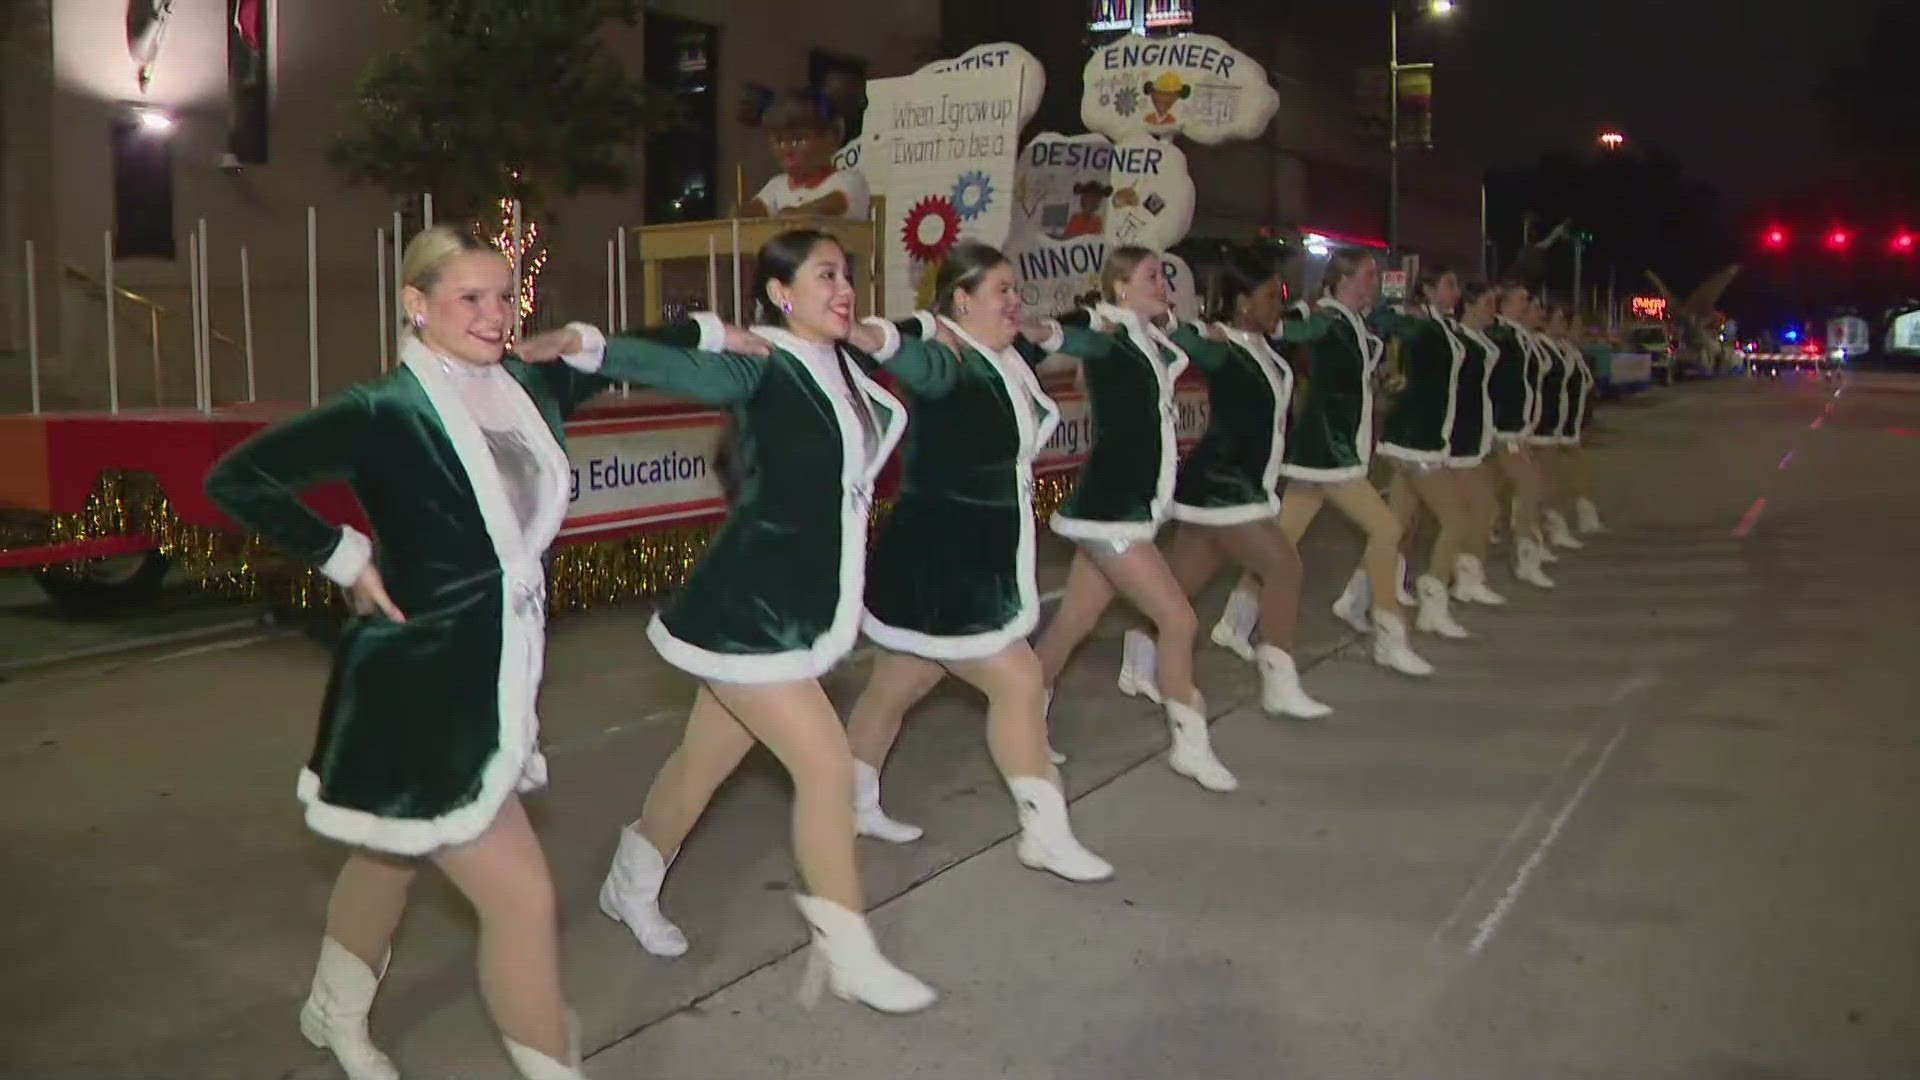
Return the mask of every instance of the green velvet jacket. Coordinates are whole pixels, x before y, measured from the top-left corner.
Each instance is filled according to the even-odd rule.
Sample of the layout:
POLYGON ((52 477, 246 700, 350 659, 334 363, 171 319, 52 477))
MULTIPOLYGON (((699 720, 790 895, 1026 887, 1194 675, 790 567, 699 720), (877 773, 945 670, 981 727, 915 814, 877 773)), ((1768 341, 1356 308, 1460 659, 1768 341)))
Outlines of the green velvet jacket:
POLYGON ((1597 379, 1584 350, 1571 343, 1565 343, 1569 364, 1565 408, 1559 433, 1561 443, 1565 445, 1578 445, 1582 439, 1585 421, 1592 394, 1597 384, 1597 379))
POLYGON ((728 409, 733 423, 738 490, 728 516, 685 583, 649 624, 648 636, 669 663, 702 679, 725 683, 769 683, 818 678, 852 650, 859 632, 874 481, 907 426, 902 402, 868 378, 865 358, 849 347, 815 345, 777 327, 755 327, 776 346, 768 359, 724 355, 693 362, 667 362, 647 342, 624 338, 606 339, 603 352, 591 348, 582 365, 620 381, 643 383, 728 409), (833 390, 828 372, 836 363, 860 402, 833 390), (876 430, 875 451, 867 453, 866 430, 854 408, 865 409, 876 430))
MULTIPOLYGON (((398 624, 378 615, 352 618, 338 640, 315 743, 297 787, 310 827, 339 841, 412 856, 473 839, 488 827, 506 796, 544 783, 535 706, 544 652, 545 586, 542 557, 564 518, 569 496, 562 423, 573 410, 609 384, 558 364, 528 365, 509 355, 501 365, 524 392, 527 414, 521 424, 558 484, 529 527, 522 530, 484 436, 459 397, 450 365, 409 335, 394 372, 255 436, 218 461, 205 481, 208 494, 233 520, 287 552, 315 563, 339 585, 351 584, 371 561, 407 621, 398 624), (325 481, 345 481, 363 506, 378 542, 323 520, 299 500, 301 489, 325 481)), ((650 341, 638 350, 658 363, 701 364, 689 349, 650 341)))
POLYGON ((1095 440, 1074 489, 1049 523, 1055 532, 1071 539, 1130 541, 1151 539, 1169 512, 1176 480, 1178 452, 1174 383, 1190 359, 1163 334, 1128 309, 1102 303, 1090 315, 1083 312, 1060 320, 1064 339, 1060 351, 1080 358, 1095 440), (1110 330, 1092 328, 1095 316, 1110 330))
POLYGON ((1496 438, 1502 441, 1520 441, 1531 433, 1537 406, 1537 360, 1534 335, 1504 318, 1499 318, 1486 334, 1499 349, 1489 386, 1493 410, 1492 416, 1496 438))
POLYGON ((1448 461, 1455 466, 1470 467, 1483 461, 1491 449, 1493 434, 1491 422, 1492 405, 1488 388, 1499 349, 1487 336, 1457 321, 1452 321, 1449 325, 1464 347, 1464 355, 1457 375, 1455 389, 1456 412, 1449 438, 1448 461))
POLYGON ((888 347, 878 354, 886 369, 909 392, 911 420, 904 441, 900 492, 875 538, 868 566, 864 631, 883 648, 937 660, 982 658, 996 654, 1034 631, 1041 610, 1036 575, 1036 526, 1032 509, 1034 460, 1058 424, 1059 408, 1043 391, 1031 365, 1046 354, 1011 346, 997 354, 948 321, 946 325, 963 346, 958 354, 933 341, 934 316, 923 313, 890 329, 888 347))
POLYGON ((1180 465, 1172 510, 1174 519, 1201 525, 1225 526, 1263 519, 1278 513, 1277 485, 1283 459, 1293 382, 1291 367, 1262 335, 1222 326, 1228 340, 1218 341, 1206 336, 1204 323, 1182 323, 1169 336, 1204 374, 1210 399, 1209 427, 1180 465))
POLYGON ((1332 298, 1323 298, 1307 320, 1282 322, 1281 340, 1305 347, 1309 373, 1299 407, 1289 430, 1281 472, 1289 478, 1315 482, 1336 482, 1367 476, 1373 445, 1373 406, 1371 380, 1385 347, 1353 311, 1332 298))
POLYGON ((1537 335, 1539 358, 1537 384, 1538 401, 1535 422, 1529 441, 1542 445, 1552 445, 1559 442, 1566 409, 1572 362, 1567 354, 1567 347, 1560 340, 1544 334, 1537 335))
POLYGON ((1459 384, 1467 353, 1466 347, 1449 322, 1427 310, 1413 315, 1395 315, 1386 322, 1400 342, 1407 384, 1389 409, 1382 428, 1379 451, 1384 456, 1415 463, 1436 464, 1450 457, 1450 439, 1460 409, 1459 384))

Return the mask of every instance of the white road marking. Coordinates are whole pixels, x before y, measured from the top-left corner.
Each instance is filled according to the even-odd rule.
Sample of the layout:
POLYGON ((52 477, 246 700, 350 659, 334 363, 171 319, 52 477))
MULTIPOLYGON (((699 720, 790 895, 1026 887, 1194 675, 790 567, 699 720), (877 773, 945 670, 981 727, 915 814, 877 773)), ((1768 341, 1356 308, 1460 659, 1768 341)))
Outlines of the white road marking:
POLYGON ((106 656, 183 641, 196 640, 260 626, 262 621, 259 617, 228 621, 197 628, 117 641, 58 653, 38 655, 0 662, 0 673, 21 669, 43 667, 101 656, 106 656))

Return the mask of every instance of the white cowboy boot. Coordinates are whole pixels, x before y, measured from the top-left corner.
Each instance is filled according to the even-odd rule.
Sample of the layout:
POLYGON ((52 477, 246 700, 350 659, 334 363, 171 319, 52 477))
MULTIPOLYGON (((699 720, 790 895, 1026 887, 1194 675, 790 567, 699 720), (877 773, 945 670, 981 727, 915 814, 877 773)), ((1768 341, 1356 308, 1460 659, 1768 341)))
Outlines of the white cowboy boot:
POLYGON ((571 1063, 557 1061, 538 1051, 509 1039, 504 1039, 511 1062, 523 1080, 587 1080, 577 1060, 571 1063))
POLYGON ((875 767, 856 758, 853 802, 856 832, 860 835, 896 844, 906 844, 921 838, 925 832, 921 827, 891 819, 880 804, 880 774, 875 767))
POLYGON ((1556 584, 1546 574, 1543 568, 1543 557, 1548 548, 1537 538, 1522 537, 1516 542, 1515 575, 1518 580, 1541 589, 1554 589, 1556 584))
POLYGON ((627 926, 648 954, 665 957, 677 957, 688 951, 688 942, 681 930, 663 915, 658 902, 668 864, 652 844, 631 827, 620 829, 620 841, 613 861, 599 894, 599 908, 608 917, 627 926))
POLYGON ((368 968, 359 958, 331 938, 324 937, 310 993, 300 1012, 299 1025, 303 1036, 316 1047, 331 1051, 349 1080, 398 1080, 400 1075, 390 1059, 371 1042, 368 1030, 368 1015, 386 964, 378 974, 368 968))
POLYGON ((1405 621, 1397 614, 1377 610, 1372 613, 1373 625, 1373 653, 1376 664, 1409 676, 1422 677, 1431 675, 1434 669, 1429 663, 1413 652, 1409 644, 1405 621))
POLYGON ((866 917, 829 900, 807 895, 796 895, 795 901, 811 930, 812 944, 800 998, 809 1007, 816 1002, 823 986, 843 1000, 857 1001, 884 1013, 903 1014, 923 1010, 937 1001, 938 994, 919 979, 896 966, 880 952, 866 917))
POLYGON ((1091 882, 1107 880, 1115 874, 1112 865, 1089 851, 1077 840, 1071 829, 1064 795, 1051 781, 1035 777, 1013 777, 1006 781, 1016 805, 1022 831, 1016 851, 1018 859, 1029 868, 1048 871, 1072 882, 1091 882))
POLYGON ((1479 557, 1467 554, 1457 555, 1453 596, 1457 600, 1489 606, 1504 606, 1507 602, 1505 598, 1488 587, 1485 575, 1485 565, 1479 557))
POLYGON ((1591 499, 1583 497, 1577 500, 1575 506, 1577 526, 1581 533, 1590 534, 1598 534, 1606 532, 1596 505, 1591 499))
MULTIPOLYGON (((1047 749, 1050 763, 1057 766, 1065 763, 1067 759, 1065 755, 1054 748, 1050 740, 1050 724, 1047 749)), ((1050 715, 1050 708, 1054 693, 1050 688, 1044 691, 1043 712, 1043 721, 1047 720, 1050 715)))
POLYGON ((1254 657, 1252 637, 1258 621, 1258 598, 1254 595, 1237 588, 1230 593, 1223 613, 1212 629, 1210 637, 1213 643, 1251 662, 1254 657))
POLYGON ((1417 596, 1408 588, 1408 566, 1404 556, 1399 556, 1396 561, 1395 577, 1397 600, 1402 607, 1411 608, 1418 604, 1417 596))
POLYGON ((1263 645, 1256 651, 1262 684, 1262 702, 1264 710, 1271 713, 1309 720, 1322 718, 1331 714, 1333 709, 1309 696, 1303 689, 1294 660, 1287 652, 1271 645, 1263 645))
POLYGON ((1203 702, 1196 690, 1196 706, 1191 706, 1170 700, 1164 702, 1171 733, 1170 767, 1177 773, 1192 779, 1206 789, 1217 792, 1229 792, 1238 788, 1238 781, 1218 759, 1211 747, 1209 731, 1203 702))
POLYGON ((1354 571, 1341 594, 1332 606, 1333 614, 1358 632, 1364 634, 1371 630, 1368 616, 1371 600, 1370 581, 1363 566, 1354 571))
POLYGON ((1162 700, 1155 681, 1156 649, 1154 639, 1143 631, 1129 630, 1123 636, 1123 658, 1116 686, 1122 694, 1129 697, 1144 696, 1157 704, 1162 700))
POLYGON ((1580 550, 1586 545, 1574 535, 1563 513, 1557 510, 1550 509, 1542 511, 1546 533, 1552 545, 1569 550, 1580 550))
POLYGON ((1421 576, 1416 583, 1420 598, 1416 618, 1416 628, 1422 632, 1451 639, 1465 639, 1473 636, 1452 617, 1449 607, 1449 594, 1446 584, 1431 574, 1421 576))

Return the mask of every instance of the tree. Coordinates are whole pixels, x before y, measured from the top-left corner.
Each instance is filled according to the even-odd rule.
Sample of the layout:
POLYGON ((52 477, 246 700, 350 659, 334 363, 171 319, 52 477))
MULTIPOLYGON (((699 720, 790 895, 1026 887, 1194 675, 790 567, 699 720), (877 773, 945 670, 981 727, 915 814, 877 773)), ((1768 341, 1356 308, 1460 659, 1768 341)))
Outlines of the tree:
MULTIPOLYGON (((520 200, 526 222, 550 212, 556 201, 590 188, 619 189, 631 180, 635 152, 647 136, 671 123, 670 103, 656 99, 603 48, 602 32, 612 21, 631 26, 638 16, 639 0, 385 0, 386 10, 404 27, 402 43, 371 60, 357 83, 349 129, 335 138, 329 150, 334 167, 356 182, 372 184, 409 201, 431 192, 438 218, 467 221, 498 242, 499 217, 507 200, 520 200)), ((525 264, 537 274, 537 242, 528 240, 525 264)))

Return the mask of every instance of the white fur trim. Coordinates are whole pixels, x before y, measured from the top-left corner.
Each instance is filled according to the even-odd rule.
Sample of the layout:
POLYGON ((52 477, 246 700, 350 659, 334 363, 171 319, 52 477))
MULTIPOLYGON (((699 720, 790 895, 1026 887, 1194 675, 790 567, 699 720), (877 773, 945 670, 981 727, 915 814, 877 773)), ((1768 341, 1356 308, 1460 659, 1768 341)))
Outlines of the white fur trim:
POLYGON ((874 327, 881 331, 883 339, 882 347, 872 354, 874 360, 884 363, 898 353, 901 343, 901 336, 897 327, 890 321, 883 318, 870 316, 860 320, 863 325, 874 327))
POLYGON ((540 558, 564 515, 568 493, 564 454, 529 398, 521 394, 520 421, 532 447, 554 471, 556 486, 527 534, 522 533, 484 438, 437 367, 439 360, 416 337, 404 340, 401 359, 421 384, 467 476, 501 568, 501 641, 496 676, 497 744, 480 772, 478 792, 470 802, 436 819, 392 819, 323 802, 318 776, 304 771, 297 787, 310 827, 336 840, 412 856, 475 839, 490 825, 504 801, 529 781, 544 778, 544 761, 538 761, 536 701, 544 660, 544 623, 540 614, 514 602, 517 590, 545 587, 540 558))
POLYGON ((776 653, 721 653, 700 648, 675 636, 655 614, 646 633, 663 658, 674 666, 702 678, 725 683, 772 683, 817 677, 828 671, 851 651, 856 641, 862 612, 869 515, 874 481, 904 433, 908 414, 900 401, 868 378, 856 363, 844 365, 853 387, 877 408, 881 435, 871 460, 864 460, 864 429, 844 395, 834 392, 805 359, 807 344, 783 328, 757 327, 753 330, 789 356, 813 381, 816 392, 833 411, 842 445, 840 558, 834 614, 827 629, 807 648, 776 653))
POLYGON ((1485 453, 1464 457, 1449 456, 1444 463, 1445 467, 1454 469, 1465 470, 1476 468, 1483 464, 1487 456, 1485 453))
POLYGON ((1172 506, 1171 515, 1173 519, 1201 526, 1218 527, 1235 525, 1264 520, 1277 515, 1279 508, 1278 497, 1270 496, 1266 501, 1256 503, 1211 507, 1202 507, 1176 502, 1172 506))
POLYGON ((923 341, 933 342, 937 333, 937 325, 934 314, 925 310, 917 310, 913 312, 912 317, 920 326, 920 336, 923 341))
POLYGON ((1035 343, 1044 351, 1050 354, 1059 352, 1064 346, 1065 342, 1064 330, 1057 319, 1045 319, 1042 324, 1049 328, 1049 336, 1042 341, 1035 343))
POLYGON ((350 526, 342 526, 340 538, 331 554, 319 567, 319 571, 327 578, 343 588, 350 588, 359 578, 372 559, 372 545, 369 537, 350 526))
MULTIPOLYGON (((869 612, 863 612, 862 630, 869 639, 891 651, 936 660, 956 660, 977 659, 996 655, 1012 644, 1029 636, 1038 623, 1038 606, 1027 602, 1023 594, 1021 609, 1011 621, 999 628, 967 635, 938 636, 897 627, 885 623, 869 612)), ((1031 513, 1024 515, 1031 520, 1031 513)))
POLYGON ((1156 534, 1160 525, 1160 520, 1132 521, 1099 521, 1069 517, 1056 511, 1048 523, 1050 527, 1057 535, 1076 540, 1113 540, 1142 541, 1151 540, 1156 534))
POLYGON ((1289 464, 1282 467, 1282 474, 1291 479, 1319 483, 1333 483, 1367 476, 1369 471, 1365 465, 1323 469, 1289 464))
POLYGON ((577 333, 583 343, 580 352, 562 355, 560 359, 570 367, 588 374, 596 374, 604 363, 606 344, 605 335, 596 327, 588 323, 572 322, 566 326, 577 333))
POLYGON ((1450 456, 1447 450, 1429 450, 1406 447, 1398 444, 1383 441, 1378 448, 1381 456, 1404 462, 1420 464, 1434 464, 1446 462, 1450 456))
POLYGON ((700 336, 695 348, 705 352, 719 352, 725 350, 726 324, 716 313, 702 311, 693 313, 691 317, 700 329, 700 336))

